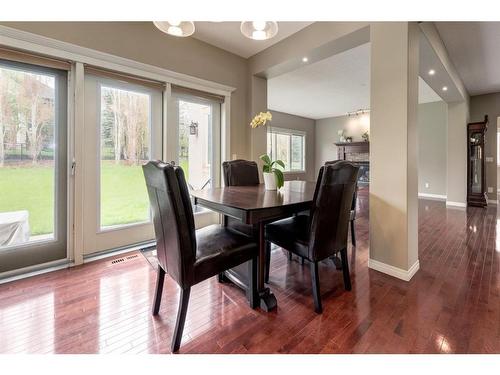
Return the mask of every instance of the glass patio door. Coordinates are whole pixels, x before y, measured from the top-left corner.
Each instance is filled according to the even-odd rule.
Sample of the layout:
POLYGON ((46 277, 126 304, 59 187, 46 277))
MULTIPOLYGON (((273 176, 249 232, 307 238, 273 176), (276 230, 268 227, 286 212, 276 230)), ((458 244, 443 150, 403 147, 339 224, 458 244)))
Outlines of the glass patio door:
POLYGON ((67 258, 67 72, 28 64, 0 60, 0 274, 6 272, 67 258))
POLYGON ((190 189, 196 190, 201 189, 220 186, 220 173, 221 169, 220 146, 220 102, 187 94, 173 93, 175 108, 175 127, 171 128, 173 138, 177 140, 177 154, 171 159, 178 163, 183 169, 190 189))
POLYGON ((152 159, 162 159, 162 90, 109 77, 87 74, 85 78, 85 122, 84 199, 84 255, 131 245, 155 239, 150 213, 148 196, 141 165, 152 159))

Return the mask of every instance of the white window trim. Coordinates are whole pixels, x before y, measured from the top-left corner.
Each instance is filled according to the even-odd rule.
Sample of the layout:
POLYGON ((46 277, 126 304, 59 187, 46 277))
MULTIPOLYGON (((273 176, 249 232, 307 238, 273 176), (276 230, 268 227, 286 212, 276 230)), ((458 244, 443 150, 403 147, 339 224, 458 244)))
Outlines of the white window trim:
MULTIPOLYGON (((306 161, 306 148, 307 132, 300 130, 292 129, 277 127, 270 125, 268 128, 268 132, 273 133, 283 134, 290 135, 302 136, 304 140, 303 149, 303 164, 304 168, 300 170, 295 170, 283 171, 283 175, 307 174, 306 161)), ((267 144, 266 147, 267 149, 267 144)))
MULTIPOLYGON (((84 64, 147 78, 165 83, 166 87, 163 103, 165 112, 164 119, 164 128, 168 122, 168 102, 171 98, 171 85, 173 84, 224 96, 225 100, 221 107, 221 158, 229 161, 231 152, 230 147, 230 115, 231 95, 236 89, 230 86, 207 80, 202 79, 155 66, 84 47, 5 26, 0 25, 0 45, 46 56, 71 61, 73 66, 68 75, 68 135, 72 135, 68 141, 68 165, 70 160, 78 165, 83 165, 83 154, 82 145, 74 142, 74 138, 83 139, 84 116, 83 109, 84 64)), ((68 259, 76 265, 83 264, 84 247, 83 228, 83 218, 77 214, 82 213, 83 201, 83 171, 74 175, 69 174, 69 183, 68 198, 72 197, 74 201, 68 203, 68 259)), ((164 136, 164 145, 168 144, 168 139, 164 136)))

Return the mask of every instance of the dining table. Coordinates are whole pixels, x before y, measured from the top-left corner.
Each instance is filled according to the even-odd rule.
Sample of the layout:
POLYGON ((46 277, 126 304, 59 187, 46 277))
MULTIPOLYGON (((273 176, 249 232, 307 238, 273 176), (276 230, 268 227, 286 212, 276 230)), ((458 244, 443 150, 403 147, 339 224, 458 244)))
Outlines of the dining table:
MULTIPOLYGON (((316 183, 298 180, 285 181, 284 186, 277 190, 266 190, 264 184, 249 186, 228 186, 190 191, 195 204, 210 209, 223 215, 237 219, 246 224, 253 225, 256 229, 255 237, 258 242, 259 255, 258 268, 258 290, 261 308, 266 311, 271 311, 277 307, 277 300, 270 288, 265 286, 266 248, 264 229, 267 223, 282 219, 310 209, 313 199, 316 183)), ((229 270, 224 273, 225 277, 243 289, 248 289, 248 267, 240 266, 229 270)), ((222 223, 227 222, 222 219, 222 223)))

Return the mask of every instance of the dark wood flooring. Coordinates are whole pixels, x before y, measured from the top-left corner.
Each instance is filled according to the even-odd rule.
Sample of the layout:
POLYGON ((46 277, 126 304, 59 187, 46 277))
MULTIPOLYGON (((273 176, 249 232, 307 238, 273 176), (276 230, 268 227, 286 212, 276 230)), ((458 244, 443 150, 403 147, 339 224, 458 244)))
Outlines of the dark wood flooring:
MULTIPOLYGON (((443 202, 421 200, 419 204, 419 245, 420 271, 407 283, 367 268, 368 252, 368 205, 366 192, 360 192, 357 223, 358 247, 349 249, 353 287, 351 292, 344 292, 341 273, 330 262, 320 265, 321 289, 324 313, 320 315, 313 312, 309 268, 296 260, 289 261, 281 249, 273 250, 270 286, 277 297, 279 305, 277 312, 269 313, 250 309, 241 291, 233 286, 219 283, 213 278, 193 287, 180 353, 500 353, 500 248, 496 208, 446 209, 443 202)), ((90 263, 86 265, 0 285, 0 353, 168 353, 177 310, 178 290, 175 283, 167 277, 160 315, 154 319, 149 312, 154 289, 155 271, 139 252, 126 255, 90 263), (122 262, 112 263, 115 258, 125 258, 122 262)))

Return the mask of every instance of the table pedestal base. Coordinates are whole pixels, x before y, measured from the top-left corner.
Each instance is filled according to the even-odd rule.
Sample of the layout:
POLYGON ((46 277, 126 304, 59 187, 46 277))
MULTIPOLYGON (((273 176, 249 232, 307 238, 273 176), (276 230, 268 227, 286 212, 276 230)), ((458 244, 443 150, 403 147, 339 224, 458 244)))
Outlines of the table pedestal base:
POLYGON ((275 296, 270 290, 269 288, 265 288, 264 290, 259 293, 260 303, 260 308, 265 311, 268 312, 273 310, 276 309, 277 305, 277 300, 275 296))

